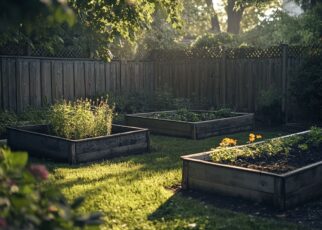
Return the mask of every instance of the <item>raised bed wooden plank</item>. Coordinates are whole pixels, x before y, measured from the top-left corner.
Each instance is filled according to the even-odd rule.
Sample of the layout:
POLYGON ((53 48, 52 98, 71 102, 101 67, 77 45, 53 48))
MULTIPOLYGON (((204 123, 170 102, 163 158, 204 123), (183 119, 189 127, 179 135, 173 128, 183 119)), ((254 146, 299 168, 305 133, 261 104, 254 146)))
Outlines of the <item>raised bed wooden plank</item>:
MULTIPOLYGON (((250 200, 264 201, 280 209, 287 209, 318 197, 322 196, 322 162, 318 162, 283 174, 277 174, 235 166, 210 162, 209 152, 200 153, 182 156, 183 162, 183 172, 182 187, 185 189, 197 189, 209 192, 210 191, 219 194, 244 197, 250 200)), ((279 139, 297 135, 302 135, 308 133, 308 131, 302 132, 281 137, 279 139)), ((231 147, 234 148, 240 148, 241 146, 231 147)), ((264 142, 260 142, 255 144, 256 145, 264 142)))
POLYGON ((50 135, 48 135, 48 126, 44 125, 37 126, 26 126, 18 128, 8 128, 8 143, 11 148, 15 150, 20 150, 29 151, 31 155, 47 158, 51 158, 55 160, 63 160, 72 163, 77 163, 109 158, 114 157, 140 153, 149 151, 149 132, 147 129, 143 129, 132 127, 113 125, 112 130, 116 133, 111 135, 77 140, 73 140, 50 135))
POLYGON ((14 150, 28 151, 32 155, 43 158, 51 158, 57 160, 67 160, 69 156, 65 154, 69 151, 69 142, 66 142, 60 139, 54 138, 48 138, 47 136, 34 133, 29 133, 27 134, 18 130, 11 129, 8 133, 8 145, 14 150))
POLYGON ((299 189, 299 190, 294 192, 291 194, 285 194, 285 207, 290 208, 294 207, 298 205, 318 198, 321 197, 322 191, 322 183, 320 182, 312 182, 312 184, 311 184, 299 189))
MULTIPOLYGON (((199 139, 208 137, 212 136, 243 131, 253 128, 253 124, 254 118, 253 114, 243 113, 236 113, 238 116, 213 120, 196 122, 188 122, 171 120, 163 119, 159 119, 148 117, 155 113, 172 113, 176 111, 163 111, 161 112, 143 113, 126 115, 126 124, 139 127, 149 128, 152 132, 166 135, 175 136, 186 137, 194 139, 199 139)), ((210 112, 203 110, 193 110, 193 112, 210 112)))
POLYGON ((189 188, 193 188, 197 190, 200 190, 208 192, 214 192, 214 193, 226 196, 232 196, 247 199, 251 199, 252 201, 270 203, 273 199, 273 194, 270 193, 260 192, 253 190, 241 188, 236 189, 236 187, 234 186, 230 186, 222 184, 219 184, 211 182, 196 180, 192 178, 191 180, 189 177, 189 188))
POLYGON ((236 186, 239 188, 254 190, 260 192, 274 193, 274 177, 270 175, 260 174, 254 172, 241 170, 237 168, 231 168, 223 167, 212 165, 206 165, 199 162, 190 162, 189 166, 189 175, 190 179, 192 178, 196 180, 212 182, 229 186, 236 186), (214 171, 214 167, 216 168, 214 171))
POLYGON ((187 137, 191 137, 192 133, 193 127, 192 125, 188 123, 178 122, 166 120, 160 120, 141 117, 127 116, 126 119, 126 124, 129 125, 139 127, 147 128, 151 130, 153 132, 158 134, 162 134, 176 136, 187 137))
POLYGON ((285 192, 289 195, 290 195, 299 191, 299 190, 311 185, 312 183, 321 184, 322 187, 322 163, 316 163, 303 168, 302 168, 294 173, 289 174, 285 174, 285 192))

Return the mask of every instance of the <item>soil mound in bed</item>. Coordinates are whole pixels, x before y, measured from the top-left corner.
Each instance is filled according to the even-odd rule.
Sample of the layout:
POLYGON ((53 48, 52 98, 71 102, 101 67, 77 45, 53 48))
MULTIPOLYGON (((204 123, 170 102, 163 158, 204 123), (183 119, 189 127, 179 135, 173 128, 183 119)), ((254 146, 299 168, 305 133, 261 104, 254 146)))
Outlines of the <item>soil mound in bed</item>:
POLYGON ((220 163, 269 172, 280 174, 292 171, 299 168, 321 161, 322 161, 322 128, 312 128, 309 132, 298 135, 292 135, 287 137, 274 139, 261 143, 228 149, 218 148, 210 156, 214 159, 223 159, 214 161, 220 163))
POLYGON ((256 159, 250 158, 239 159, 235 162, 231 164, 233 165, 263 171, 271 172, 279 174, 285 173, 317 162, 322 161, 322 148, 313 152, 305 153, 297 152, 295 151, 287 155, 281 154, 274 156, 263 156, 255 158, 256 159))

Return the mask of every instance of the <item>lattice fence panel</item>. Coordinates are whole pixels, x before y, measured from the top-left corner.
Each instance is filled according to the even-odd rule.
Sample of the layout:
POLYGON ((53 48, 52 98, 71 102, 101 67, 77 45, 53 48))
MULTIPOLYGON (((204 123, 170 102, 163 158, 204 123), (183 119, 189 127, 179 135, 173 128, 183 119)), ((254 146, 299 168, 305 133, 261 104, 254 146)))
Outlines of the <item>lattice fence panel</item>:
MULTIPOLYGON (((189 48, 183 49, 161 50, 153 50, 149 52, 145 50, 138 50, 135 56, 131 57, 132 60, 169 61, 173 60, 176 61, 183 59, 219 59, 225 57, 229 59, 249 59, 272 58, 281 58, 283 54, 283 46, 275 46, 267 48, 244 47, 238 48, 226 48, 222 47, 202 48, 189 48)), ((29 48, 25 45, 9 44, 0 48, 0 55, 25 56, 50 57, 67 58, 89 58, 90 56, 89 52, 79 48, 73 47, 67 47, 50 52, 42 47, 29 48)), ((318 55, 322 53, 322 45, 317 46, 287 46, 287 55, 290 57, 301 57, 318 55)), ((124 58, 120 57, 115 57, 115 59, 124 58)))
POLYGON ((53 52, 51 52, 45 48, 39 47, 32 48, 25 45, 15 44, 10 44, 0 47, 0 55, 24 56, 48 57, 67 58, 88 58, 89 56, 88 52, 85 51, 79 48, 71 47, 66 47, 59 49, 57 49, 53 52))

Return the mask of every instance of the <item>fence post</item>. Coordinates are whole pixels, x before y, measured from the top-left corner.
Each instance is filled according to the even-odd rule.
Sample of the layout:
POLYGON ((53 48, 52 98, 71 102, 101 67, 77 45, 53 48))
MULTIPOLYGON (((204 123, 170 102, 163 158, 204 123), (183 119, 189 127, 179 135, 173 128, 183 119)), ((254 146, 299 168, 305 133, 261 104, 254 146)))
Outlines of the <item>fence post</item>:
POLYGON ((227 81, 226 66, 226 59, 227 59, 226 55, 226 51, 225 47, 222 47, 222 82, 223 98, 223 106, 226 107, 226 90, 227 86, 226 81, 227 81))
POLYGON ((287 123, 288 121, 288 45, 284 44, 281 44, 282 54, 281 58, 282 68, 282 111, 284 114, 284 122, 287 123))
POLYGON ((129 89, 128 90, 126 83, 125 85, 127 78, 127 60, 121 58, 120 61, 120 73, 119 86, 120 86, 119 90, 120 94, 121 94, 128 91, 129 89))

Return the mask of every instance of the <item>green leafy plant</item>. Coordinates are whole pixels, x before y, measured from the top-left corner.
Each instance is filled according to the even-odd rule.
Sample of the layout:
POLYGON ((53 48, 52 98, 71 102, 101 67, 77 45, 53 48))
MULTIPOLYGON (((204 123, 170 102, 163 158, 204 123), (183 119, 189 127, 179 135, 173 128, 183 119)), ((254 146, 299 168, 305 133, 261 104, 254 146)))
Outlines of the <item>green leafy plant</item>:
MULTIPOLYGON (((312 127, 309 133, 305 135, 295 135, 284 138, 278 138, 274 139, 258 144, 253 144, 240 147, 236 148, 227 148, 227 146, 220 146, 211 150, 213 151, 210 155, 211 159, 215 162, 228 163, 233 163, 238 161, 242 159, 250 159, 263 158, 267 159, 279 157, 287 158, 290 154, 301 154, 312 153, 316 152, 319 153, 322 147, 322 128, 312 127)), ((252 143, 255 141, 251 141, 251 135, 248 143, 252 143)))
POLYGON ((292 95, 295 100, 296 105, 298 105, 298 110, 300 110, 302 116, 301 119, 314 121, 315 122, 322 122, 322 53, 321 48, 314 50, 318 53, 321 53, 306 60, 299 73, 294 79, 291 84, 290 90, 292 95))
POLYGON ((206 112, 194 112, 187 109, 179 109, 174 112, 166 112, 154 113, 150 116, 153 118, 160 119, 165 119, 181 121, 195 122, 223 118, 229 117, 236 116, 236 115, 232 113, 230 109, 221 109, 216 111, 206 112))
POLYGON ((15 125, 18 121, 18 118, 16 114, 12 112, 8 111, 0 111, 0 138, 4 137, 4 136, 6 132, 6 128, 7 126, 11 126, 15 125))
POLYGON ((99 100, 94 101, 87 99, 83 100, 81 99, 74 102, 62 101, 51 106, 50 113, 48 117, 49 123, 51 125, 51 129, 54 134, 63 137, 71 139, 80 139, 84 138, 102 136, 111 134, 113 114, 114 112, 114 107, 109 105, 107 99, 103 100, 99 100))
POLYGON ((238 46, 238 42, 236 36, 233 36, 235 35, 228 33, 222 32, 220 33, 215 34, 211 33, 207 33, 198 37, 197 38, 192 45, 192 47, 197 48, 209 48, 222 46, 231 47, 236 47, 238 46))
POLYGON ((1 111, 0 114, 0 138, 6 138, 6 127, 11 126, 16 126, 28 124, 43 124, 47 123, 49 111, 49 107, 36 108, 34 107, 29 107, 22 111, 23 112, 17 114, 13 112, 9 111, 1 111))
POLYGON ((19 121, 23 122, 27 122, 31 124, 43 124, 47 122, 49 113, 49 106, 46 106, 44 107, 37 108, 33 107, 28 107, 21 113, 17 114, 18 118, 19 121))
POLYGON ((76 213, 76 209, 82 204, 83 198, 78 198, 70 205, 62 194, 56 188, 45 182, 48 178, 49 174, 45 166, 37 164, 27 165, 28 155, 26 152, 13 152, 7 148, 0 148, 0 229, 7 229, 66 229, 70 230, 75 229, 98 229, 98 224, 100 224, 100 213, 95 213, 85 216, 81 216, 76 213))
POLYGON ((283 119, 282 107, 281 102, 281 97, 278 91, 272 88, 269 89, 261 91, 259 97, 258 102, 258 106, 255 113, 256 117, 256 119, 260 120, 265 123, 272 124, 278 124, 282 123, 283 119))

